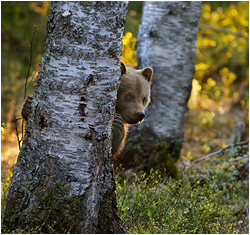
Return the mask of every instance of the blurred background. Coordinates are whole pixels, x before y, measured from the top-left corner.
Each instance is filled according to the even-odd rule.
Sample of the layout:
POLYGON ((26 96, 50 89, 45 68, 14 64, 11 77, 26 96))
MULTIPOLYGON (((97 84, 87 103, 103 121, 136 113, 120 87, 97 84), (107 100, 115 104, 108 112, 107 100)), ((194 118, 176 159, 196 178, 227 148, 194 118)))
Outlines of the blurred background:
MULTIPOLYGON (((249 34, 249 2, 218 2, 204 1, 202 5, 195 63, 195 72, 192 84, 193 88, 188 104, 189 108, 186 119, 185 130, 185 137, 182 149, 181 156, 189 160, 200 158, 229 144, 232 133, 233 127, 237 122, 246 122, 246 128, 244 134, 246 140, 248 138, 249 122, 249 34)), ((2 181, 8 181, 11 176, 11 171, 17 159, 19 151, 14 114, 17 118, 21 118, 21 109, 24 98, 25 83, 27 78, 30 85, 26 93, 28 95, 33 94, 33 86, 38 70, 38 65, 41 60, 46 40, 46 22, 51 2, 24 2, 20 1, 12 2, 1 2, 1 50, 2 54, 1 60, 1 169, 2 181), (31 47, 32 38, 33 43, 31 47)), ((143 2, 130 2, 129 5, 123 40, 122 60, 133 66, 137 66, 135 48, 137 35, 141 17, 143 2)), ((22 121, 18 119, 17 124, 20 131, 22 121)))

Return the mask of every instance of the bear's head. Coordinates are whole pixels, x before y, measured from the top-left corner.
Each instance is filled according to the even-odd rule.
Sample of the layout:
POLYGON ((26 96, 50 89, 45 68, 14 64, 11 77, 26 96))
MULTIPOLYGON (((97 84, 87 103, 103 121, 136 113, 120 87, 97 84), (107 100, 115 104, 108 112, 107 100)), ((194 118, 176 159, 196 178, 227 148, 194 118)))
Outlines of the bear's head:
POLYGON ((127 68, 123 62, 121 62, 121 72, 122 70, 120 85, 118 90, 116 108, 116 112, 121 115, 124 123, 131 124, 135 124, 142 121, 145 115, 144 111, 146 107, 150 101, 150 91, 152 80, 152 76, 153 72, 152 68, 148 67, 141 70, 136 70, 132 68, 127 68))

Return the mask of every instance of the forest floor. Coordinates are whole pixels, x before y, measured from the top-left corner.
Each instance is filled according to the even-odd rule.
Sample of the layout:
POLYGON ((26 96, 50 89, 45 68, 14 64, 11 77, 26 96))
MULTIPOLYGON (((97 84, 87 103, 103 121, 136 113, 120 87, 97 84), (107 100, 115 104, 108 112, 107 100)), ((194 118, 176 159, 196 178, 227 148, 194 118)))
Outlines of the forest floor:
MULTIPOLYGON (((248 139, 248 114, 240 110, 223 114, 215 113, 212 122, 204 123, 198 119, 199 113, 194 110, 190 110, 187 116, 187 122, 185 126, 184 141, 178 165, 181 177, 178 180, 160 176, 157 171, 153 172, 147 177, 142 173, 135 174, 130 171, 123 172, 121 178, 119 172, 116 173, 118 213, 125 227, 132 233, 248 233, 249 229, 249 213, 247 208, 249 208, 249 181, 248 176, 244 178, 239 179, 235 173, 242 165, 246 159, 240 161, 230 162, 229 150, 221 154, 215 155, 197 163, 193 161, 205 156, 210 153, 217 151, 227 146, 230 142, 233 126, 236 122, 241 120, 246 121, 246 128, 243 136, 243 140, 248 139), (237 117, 232 121, 235 114, 237 112, 237 117)), ((19 152, 16 133, 9 127, 1 134, 1 167, 2 199, 6 197, 6 191, 12 175, 12 170, 17 160, 19 152)), ((244 149, 248 153, 248 146, 244 149)))

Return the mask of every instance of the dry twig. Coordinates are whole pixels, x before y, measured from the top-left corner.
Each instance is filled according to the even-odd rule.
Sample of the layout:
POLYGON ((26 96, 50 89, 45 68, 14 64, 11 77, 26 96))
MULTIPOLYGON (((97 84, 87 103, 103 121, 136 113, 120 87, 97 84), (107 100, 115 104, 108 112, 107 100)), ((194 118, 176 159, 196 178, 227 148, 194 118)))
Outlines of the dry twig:
POLYGON ((231 160, 228 162, 232 162, 241 160, 245 158, 249 158, 249 155, 247 154, 243 155, 242 157, 231 160))
MULTIPOLYGON (((33 55, 32 48, 34 39, 36 32, 36 25, 34 25, 34 30, 30 44, 27 45, 29 45, 30 53, 29 61, 29 65, 27 73, 25 82, 24 99, 24 101, 27 95, 27 90, 31 83, 33 79, 35 74, 33 76, 29 84, 28 83, 28 79, 32 63, 33 55)), ((22 120, 22 136, 21 141, 23 140, 24 134, 24 120, 22 120)), ((28 40, 27 38, 27 43, 29 43, 28 40)))
POLYGON ((196 162, 201 161, 212 156, 219 154, 230 148, 237 146, 241 146, 246 145, 250 142, 248 141, 244 141, 239 143, 233 144, 231 144, 224 148, 223 148, 220 150, 209 154, 204 157, 197 159, 193 162, 196 162))
POLYGON ((17 119, 15 115, 14 114, 14 118, 16 133, 17 138, 19 149, 20 152, 20 146, 21 148, 20 143, 21 141, 19 139, 17 125, 17 120, 20 120, 18 119, 17 119))
POLYGON ((207 30, 212 30, 218 32, 230 34, 232 34, 239 37, 245 37, 243 38, 247 39, 249 38, 249 34, 244 32, 237 31, 233 31, 229 29, 216 27, 210 25, 200 24, 199 25, 200 29, 207 30))
MULTIPOLYGON (((28 79, 32 63, 33 56, 32 53, 32 48, 35 35, 36 31, 36 27, 34 24, 34 30, 32 38, 30 44, 28 44, 30 49, 30 52, 29 65, 27 74, 25 84, 24 99, 26 98, 27 87, 28 79)), ((27 43, 29 43, 28 39, 27 38, 27 43)))
MULTIPOLYGON (((34 58, 32 51, 32 48, 35 35, 36 31, 36 27, 34 24, 34 30, 30 44, 28 39, 27 37, 27 42, 30 50, 29 53, 30 55, 29 60, 29 64, 27 73, 25 81, 24 97, 24 101, 27 95, 27 90, 29 87, 31 83, 34 78, 37 71, 33 74, 32 78, 29 84, 28 85, 28 80, 31 68, 32 63, 32 59, 34 58)), ((24 120, 21 118, 16 118, 15 114, 14 116, 14 120, 15 124, 16 134, 18 142, 19 150, 20 152, 21 145, 22 139, 23 141, 24 133, 24 120), (17 122, 19 120, 22 119, 22 124, 21 126, 22 136, 20 140, 18 134, 19 136, 17 122)), ((14 104, 14 105, 20 109, 22 109, 21 108, 14 104)))

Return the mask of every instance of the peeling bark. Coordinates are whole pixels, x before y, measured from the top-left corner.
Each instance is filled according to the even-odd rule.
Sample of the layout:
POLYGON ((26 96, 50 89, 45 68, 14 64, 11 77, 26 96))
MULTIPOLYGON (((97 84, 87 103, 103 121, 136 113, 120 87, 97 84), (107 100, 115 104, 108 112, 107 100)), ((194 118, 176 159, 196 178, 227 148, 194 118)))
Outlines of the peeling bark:
POLYGON ((111 129, 114 112, 119 77, 121 73, 119 60, 121 55, 123 30, 128 2, 59 2, 51 3, 51 12, 48 17, 46 49, 41 62, 34 95, 32 112, 26 126, 26 133, 17 163, 14 168, 6 204, 6 209, 4 217, 4 226, 12 231, 17 230, 31 231, 31 229, 38 228, 41 232, 50 233, 52 228, 54 232, 63 233, 67 232, 76 233, 125 233, 126 231, 122 226, 120 220, 116 214, 115 183, 113 176, 113 164, 111 152, 111 129))
POLYGON ((157 153, 165 148, 166 152, 177 161, 179 157, 183 139, 183 128, 186 112, 188 111, 187 104, 190 95, 192 80, 194 72, 194 65, 195 53, 201 2, 154 2, 148 1, 144 2, 142 18, 137 39, 137 54, 139 67, 142 68, 148 66, 152 67, 154 72, 152 90, 151 102, 147 108, 145 120, 140 126, 132 127, 128 136, 127 147, 117 163, 121 163, 126 168, 135 168, 138 170, 149 170, 163 160, 156 159, 157 153))

